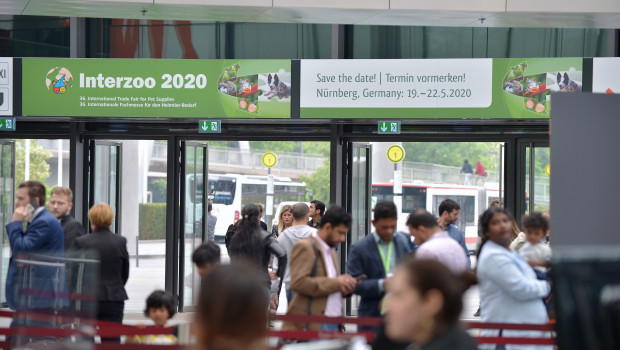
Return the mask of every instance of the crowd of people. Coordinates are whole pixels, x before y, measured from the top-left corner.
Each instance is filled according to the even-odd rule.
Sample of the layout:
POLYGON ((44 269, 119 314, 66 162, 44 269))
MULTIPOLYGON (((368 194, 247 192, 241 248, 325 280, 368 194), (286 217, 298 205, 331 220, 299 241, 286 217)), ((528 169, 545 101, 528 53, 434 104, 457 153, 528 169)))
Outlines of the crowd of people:
MULTIPOLYGON (((220 266, 220 247, 209 239, 193 252, 192 259, 203 282, 192 327, 198 344, 207 349, 251 349, 263 347, 270 313, 275 313, 283 285, 288 303, 287 314, 342 317, 346 297, 359 296, 358 316, 382 318, 380 327, 359 327, 377 334, 373 349, 407 349, 411 346, 422 349, 476 349, 476 343, 458 324, 463 305, 463 294, 472 285, 478 283, 480 291, 480 317, 483 322, 545 324, 553 314, 553 304, 550 299, 549 264, 549 217, 539 212, 524 216, 520 231, 513 216, 497 202, 492 204, 479 218, 480 242, 474 271, 465 242, 464 233, 454 224, 459 218, 460 205, 448 198, 439 205, 438 218, 423 209, 412 211, 407 220, 408 232, 397 232, 398 211, 394 203, 382 200, 375 205, 372 222, 373 232, 349 247, 346 273, 341 273, 337 250, 345 242, 352 225, 351 215, 341 207, 332 204, 326 211, 323 202, 299 203, 283 207, 276 224, 269 233, 262 222, 262 207, 247 204, 242 210, 240 220, 229 227, 225 244, 232 263, 220 266)), ((11 222, 6 226, 13 256, 30 251, 96 250, 100 262, 97 319, 122 323, 126 294, 125 285, 129 277, 129 259, 125 238, 109 231, 115 215, 106 203, 95 204, 88 213, 92 234, 86 235, 80 224, 68 215, 73 196, 69 189, 55 188, 50 199, 50 213, 45 208, 45 187, 39 183, 30 181, 19 185, 15 209, 11 222)), ((157 325, 167 327, 176 310, 174 298, 163 291, 154 291, 146 301, 145 315, 157 325)), ((306 323, 284 322, 282 330, 307 330, 342 331, 341 323, 306 323)), ((16 263, 12 258, 6 284, 8 306, 16 310, 25 307, 15 300, 16 280, 16 263)), ((505 337, 545 337, 543 332, 502 330, 488 330, 481 335, 505 337)), ((125 341, 140 343, 175 343, 175 338, 140 336, 125 341)), ((58 279, 43 275, 37 277, 42 289, 57 290, 58 279)), ((35 306, 42 308, 51 306, 43 302, 35 306)), ((506 350, 528 348, 506 346, 506 350)))

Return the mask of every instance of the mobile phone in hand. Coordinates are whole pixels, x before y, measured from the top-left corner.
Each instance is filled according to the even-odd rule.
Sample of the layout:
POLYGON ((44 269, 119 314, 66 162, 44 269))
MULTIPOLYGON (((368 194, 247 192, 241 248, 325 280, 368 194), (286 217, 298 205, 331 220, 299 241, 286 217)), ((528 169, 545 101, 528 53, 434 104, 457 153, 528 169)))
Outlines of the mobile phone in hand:
POLYGON ((30 215, 31 214, 39 207, 38 203, 34 200, 31 200, 28 205, 27 213, 30 215))

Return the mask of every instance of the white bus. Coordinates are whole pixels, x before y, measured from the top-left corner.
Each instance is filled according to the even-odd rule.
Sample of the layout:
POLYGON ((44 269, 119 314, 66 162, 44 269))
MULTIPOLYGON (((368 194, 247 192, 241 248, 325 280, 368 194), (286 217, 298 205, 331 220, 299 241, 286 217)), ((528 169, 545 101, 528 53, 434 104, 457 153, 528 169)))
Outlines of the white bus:
MULTIPOLYGON (((240 219, 242 207, 246 205, 260 203, 265 207, 267 186, 267 176, 242 175, 238 174, 209 174, 207 187, 208 199, 213 205, 213 215, 217 217, 217 221, 215 229, 215 241, 222 244, 228 226, 240 219)), ((188 201, 185 222, 187 232, 192 232, 197 222, 201 222, 202 210, 202 174, 197 176, 198 183, 194 183, 194 175, 187 175, 186 197, 188 201), (201 189, 194 193, 193 188, 201 189)), ((279 202, 288 201, 300 202, 305 200, 306 190, 306 183, 294 181, 286 177, 274 177, 274 208, 278 208, 279 202)), ((262 218, 267 222, 267 218, 262 218)))
MULTIPOLYGON (((475 251, 477 246, 478 238, 478 217, 488 208, 490 200, 498 198, 499 191, 476 186, 467 186, 455 185, 403 183, 402 209, 398 219, 398 231, 409 232, 406 225, 406 221, 410 213, 417 209, 424 209, 439 217, 438 208, 441 202, 446 199, 452 199, 460 205, 460 219, 455 223, 464 233, 468 250, 475 251)), ((393 201, 393 183, 377 183, 372 185, 372 194, 374 203, 382 200, 393 201)))

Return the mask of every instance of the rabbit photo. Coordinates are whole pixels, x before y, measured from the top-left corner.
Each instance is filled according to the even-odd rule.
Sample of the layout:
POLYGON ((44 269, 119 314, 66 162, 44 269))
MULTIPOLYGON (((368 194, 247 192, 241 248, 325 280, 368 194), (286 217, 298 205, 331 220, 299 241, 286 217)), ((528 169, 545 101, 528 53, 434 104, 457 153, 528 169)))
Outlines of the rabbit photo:
POLYGON ((268 76, 268 85, 270 90, 263 96, 270 100, 274 97, 278 97, 278 99, 289 98, 291 93, 291 88, 284 83, 280 81, 276 73, 273 77, 270 73, 268 76))

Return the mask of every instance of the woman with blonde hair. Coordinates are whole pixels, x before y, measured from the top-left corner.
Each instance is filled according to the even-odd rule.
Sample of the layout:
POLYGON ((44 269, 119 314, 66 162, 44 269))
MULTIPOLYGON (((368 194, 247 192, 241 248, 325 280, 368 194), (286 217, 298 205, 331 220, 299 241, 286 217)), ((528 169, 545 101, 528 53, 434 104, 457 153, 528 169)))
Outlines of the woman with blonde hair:
POLYGON ((272 231, 272 235, 277 239, 281 233, 287 228, 293 226, 293 213, 291 204, 283 206, 278 219, 278 226, 273 226, 272 231))
MULTIPOLYGON (((129 275, 129 257, 126 244, 127 239, 110 231, 110 227, 114 219, 114 213, 108 204, 104 203, 94 204, 88 214, 92 233, 76 238, 76 248, 93 251, 97 254, 99 262, 99 286, 97 320, 123 323, 124 303, 128 298, 125 288, 129 275)), ((116 342, 120 339, 110 339, 116 342)))

